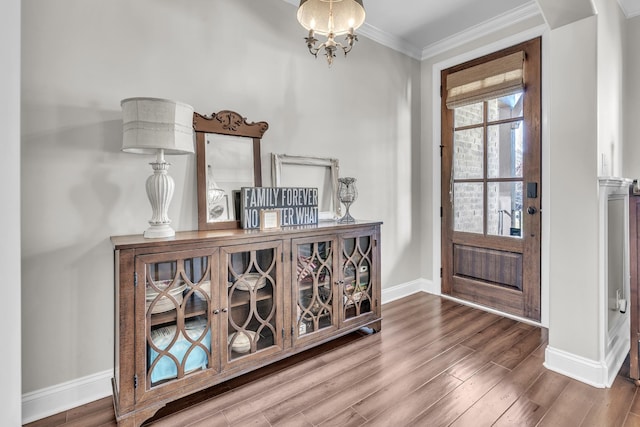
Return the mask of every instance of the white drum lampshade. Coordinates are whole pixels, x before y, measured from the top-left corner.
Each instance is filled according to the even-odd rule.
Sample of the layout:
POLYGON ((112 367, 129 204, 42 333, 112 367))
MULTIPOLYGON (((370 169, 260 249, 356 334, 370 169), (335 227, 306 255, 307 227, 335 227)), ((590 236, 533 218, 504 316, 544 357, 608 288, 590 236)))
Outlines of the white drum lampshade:
POLYGON ((121 101, 123 113, 123 138, 122 151, 139 154, 157 154, 156 161, 151 163, 154 173, 146 180, 146 191, 152 207, 152 217, 149 221, 150 227, 144 232, 144 237, 151 238, 170 237, 175 235, 175 231, 170 226, 171 221, 168 216, 168 209, 174 190, 174 181, 167 173, 170 163, 165 161, 164 155, 183 154, 194 153, 193 120, 194 108, 183 103, 165 99, 153 98, 129 98, 121 101))

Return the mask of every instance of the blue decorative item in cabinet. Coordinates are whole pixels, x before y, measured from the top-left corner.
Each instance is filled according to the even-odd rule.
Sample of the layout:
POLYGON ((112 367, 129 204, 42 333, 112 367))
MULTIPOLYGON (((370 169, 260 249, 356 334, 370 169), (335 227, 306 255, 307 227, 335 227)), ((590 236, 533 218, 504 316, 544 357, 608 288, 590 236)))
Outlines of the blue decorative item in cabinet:
MULTIPOLYGON (((167 351, 176 358, 179 363, 183 363, 184 358, 189 349, 193 347, 184 364, 184 370, 185 374, 200 369, 206 369, 208 364, 209 356, 211 349, 211 330, 209 329, 204 337, 200 340, 201 345, 196 344, 208 326, 205 318, 185 322, 185 330, 190 339, 196 343, 193 343, 184 337, 183 333, 179 331, 179 336, 176 341, 167 351), (207 351, 205 352, 202 346, 206 347, 207 351)), ((155 365, 152 364, 160 354, 149 344, 149 362, 148 366, 151 370, 151 383, 154 384, 160 381, 177 377, 178 373, 178 366, 174 360, 166 354, 161 357, 155 365)), ((176 325, 170 325, 152 330, 151 337, 154 346, 161 351, 165 351, 177 333, 177 329, 176 325)))

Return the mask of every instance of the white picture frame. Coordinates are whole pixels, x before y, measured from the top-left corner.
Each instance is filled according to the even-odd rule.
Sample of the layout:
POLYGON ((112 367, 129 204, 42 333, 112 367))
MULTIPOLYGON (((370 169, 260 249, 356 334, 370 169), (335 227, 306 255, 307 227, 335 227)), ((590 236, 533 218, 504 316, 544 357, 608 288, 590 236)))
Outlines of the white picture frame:
POLYGON ((277 187, 305 187, 318 188, 318 221, 335 221, 341 216, 341 207, 338 195, 339 160, 332 158, 322 158, 272 153, 272 186, 277 187))

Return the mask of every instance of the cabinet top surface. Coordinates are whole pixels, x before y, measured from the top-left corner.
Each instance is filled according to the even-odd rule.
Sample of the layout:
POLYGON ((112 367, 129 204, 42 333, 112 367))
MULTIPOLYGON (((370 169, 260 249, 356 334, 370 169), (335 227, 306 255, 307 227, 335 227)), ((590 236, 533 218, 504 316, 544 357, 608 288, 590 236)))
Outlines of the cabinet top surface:
POLYGON ((111 241, 114 249, 125 249, 147 247, 161 245, 169 245, 178 243, 182 244, 207 240, 216 241, 230 238, 237 239, 243 239, 271 237, 278 238, 312 232, 345 232, 351 229, 355 230, 370 226, 376 226, 383 223, 380 221, 357 221, 353 223, 341 224, 336 221, 322 221, 315 225, 291 226, 276 230, 262 231, 254 229, 237 229, 221 230, 199 231, 190 231, 176 232, 175 237, 153 239, 145 238, 141 235, 112 236, 111 241))

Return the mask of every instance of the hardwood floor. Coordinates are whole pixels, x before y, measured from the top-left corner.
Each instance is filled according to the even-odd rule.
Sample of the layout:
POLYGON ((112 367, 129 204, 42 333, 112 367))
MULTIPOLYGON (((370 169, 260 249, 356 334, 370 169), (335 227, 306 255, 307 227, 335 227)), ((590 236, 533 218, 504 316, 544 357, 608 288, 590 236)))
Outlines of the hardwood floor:
MULTIPOLYGON (((153 427, 176 426, 492 426, 640 426, 640 400, 635 385, 626 377, 627 363, 610 389, 597 389, 547 370, 542 366, 547 338, 546 330, 471 308, 431 295, 421 293, 383 306, 383 330, 377 334, 356 333, 176 402, 162 409, 148 424, 153 427)), ((111 399, 106 398, 30 424, 29 427, 56 426, 116 426, 111 399)))

